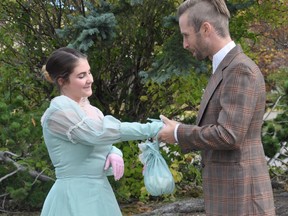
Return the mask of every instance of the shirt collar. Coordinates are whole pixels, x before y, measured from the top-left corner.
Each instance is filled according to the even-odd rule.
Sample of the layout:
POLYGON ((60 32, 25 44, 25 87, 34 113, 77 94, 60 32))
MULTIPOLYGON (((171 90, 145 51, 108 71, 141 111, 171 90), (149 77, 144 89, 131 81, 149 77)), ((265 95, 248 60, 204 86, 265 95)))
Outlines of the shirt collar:
POLYGON ((232 41, 230 42, 221 49, 214 55, 213 56, 212 63, 213 75, 214 73, 221 62, 230 50, 232 50, 236 45, 234 41, 232 41))

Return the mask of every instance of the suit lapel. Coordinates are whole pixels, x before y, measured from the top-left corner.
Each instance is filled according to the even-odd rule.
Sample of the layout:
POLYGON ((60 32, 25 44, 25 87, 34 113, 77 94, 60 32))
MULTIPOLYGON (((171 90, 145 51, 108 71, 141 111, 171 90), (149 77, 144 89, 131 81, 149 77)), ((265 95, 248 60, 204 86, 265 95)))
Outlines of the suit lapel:
POLYGON ((197 117, 196 124, 199 125, 207 106, 207 105, 213 94, 222 80, 223 78, 223 71, 230 63, 239 52, 243 52, 240 46, 237 45, 237 46, 232 49, 225 57, 217 68, 213 75, 211 77, 208 83, 201 101, 199 112, 197 117))
POLYGON ((202 98, 200 105, 199 113, 198 114, 196 123, 197 125, 200 123, 200 119, 201 120, 207 105, 209 101, 217 87, 220 82, 221 82, 222 78, 222 71, 218 71, 218 68, 213 75, 211 77, 208 83, 202 98))

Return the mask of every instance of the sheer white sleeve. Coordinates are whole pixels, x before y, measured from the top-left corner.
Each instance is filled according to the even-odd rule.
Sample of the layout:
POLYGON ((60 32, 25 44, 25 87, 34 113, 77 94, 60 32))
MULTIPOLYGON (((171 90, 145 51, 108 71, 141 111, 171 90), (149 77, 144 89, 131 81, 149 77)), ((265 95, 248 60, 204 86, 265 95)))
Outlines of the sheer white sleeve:
POLYGON ((62 139, 66 139, 73 143, 79 143, 88 145, 105 144, 112 144, 123 141, 134 140, 141 140, 156 136, 159 130, 162 128, 163 124, 161 121, 141 124, 137 122, 122 122, 110 115, 104 116, 100 110, 93 109, 91 105, 88 106, 86 110, 81 108, 78 103, 65 96, 59 96, 52 100, 50 106, 46 111, 41 120, 44 128, 55 136, 59 137, 62 139), (93 114, 95 110, 95 115, 93 114))
POLYGON ((47 127, 50 132, 63 139, 67 139, 73 143, 79 143, 88 145, 107 144, 112 144, 120 141, 120 121, 115 118, 111 116, 106 116, 100 119, 100 118, 96 120, 88 116, 80 107, 77 103, 68 98, 64 96, 60 96, 52 100, 50 107, 44 115, 43 123, 43 127, 47 127))

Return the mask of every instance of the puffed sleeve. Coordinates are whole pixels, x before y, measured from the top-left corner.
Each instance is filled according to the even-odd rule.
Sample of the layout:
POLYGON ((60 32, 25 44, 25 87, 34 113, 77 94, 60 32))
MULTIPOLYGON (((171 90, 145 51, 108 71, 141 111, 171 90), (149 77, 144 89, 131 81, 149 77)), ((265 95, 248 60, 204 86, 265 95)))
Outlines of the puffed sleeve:
POLYGON ((112 144, 123 141, 134 140, 141 140, 156 136, 157 132, 164 126, 162 122, 143 123, 133 122, 132 123, 126 122, 121 122, 110 114, 96 120, 88 116, 80 107, 76 102, 65 96, 60 96, 53 99, 48 109, 45 113, 43 119, 42 117, 43 126, 52 133, 62 139, 67 139, 71 142, 76 144, 79 143, 89 145, 94 145, 98 143, 105 144, 112 144))
POLYGON ((43 127, 45 127, 52 133, 56 136, 62 139, 67 139, 71 142, 76 144, 79 143, 89 145, 94 145, 98 143, 105 144, 111 144, 116 143, 121 141, 120 128, 120 121, 115 118, 111 116, 106 116, 96 121, 93 119, 87 116, 85 112, 80 108, 78 104, 74 101, 65 96, 60 96, 53 99, 48 109, 44 115, 43 123, 43 127))

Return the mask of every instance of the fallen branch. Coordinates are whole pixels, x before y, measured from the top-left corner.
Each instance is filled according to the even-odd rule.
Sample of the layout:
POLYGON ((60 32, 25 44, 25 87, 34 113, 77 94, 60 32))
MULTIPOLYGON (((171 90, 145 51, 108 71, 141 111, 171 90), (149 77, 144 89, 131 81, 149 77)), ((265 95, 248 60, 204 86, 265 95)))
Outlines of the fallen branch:
POLYGON ((282 97, 282 95, 278 97, 277 100, 270 111, 270 112, 267 113, 266 118, 265 116, 263 120, 266 121, 271 113, 272 113, 280 101, 280 100, 282 97))
POLYGON ((288 165, 286 161, 288 161, 287 152, 288 154, 287 147, 287 142, 283 142, 282 144, 281 142, 281 146, 282 146, 279 151, 275 154, 273 158, 271 158, 268 162, 269 165, 272 166, 276 163, 276 161, 280 162, 281 165, 286 165, 284 166, 288 167, 288 165), (282 156, 284 156, 284 159, 279 158, 282 156))
POLYGON ((6 175, 1 178, 0 177, 0 182, 1 182, 11 176, 15 174, 20 170, 18 169, 16 169, 16 170, 6 175))
POLYGON ((0 183, 4 180, 15 174, 20 171, 22 172, 27 171, 27 169, 29 174, 36 180, 38 179, 42 181, 55 181, 54 179, 48 176, 42 174, 43 172, 44 171, 40 172, 40 173, 34 170, 28 170, 29 169, 28 168, 18 163, 11 158, 12 156, 17 157, 18 157, 17 155, 11 152, 7 151, 0 151, 0 161, 2 161, 6 163, 11 163, 17 168, 14 171, 0 178, 0 183))

